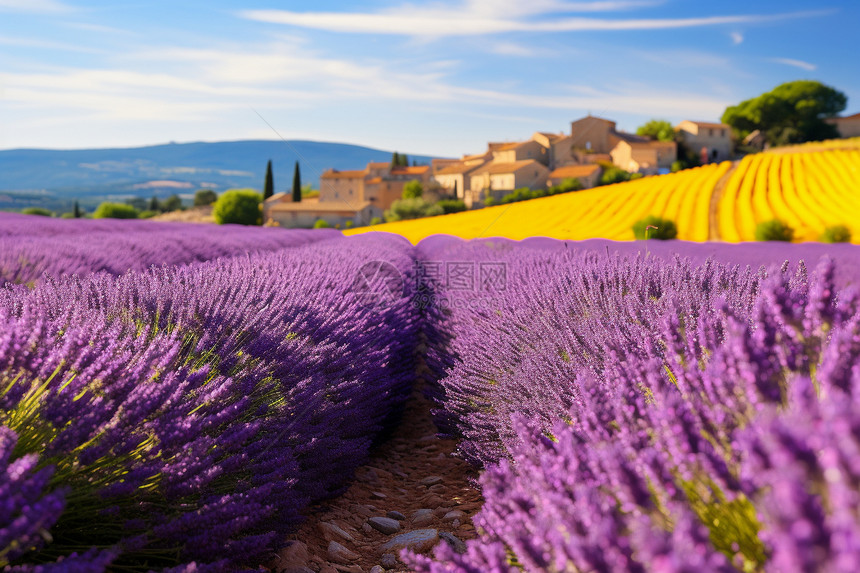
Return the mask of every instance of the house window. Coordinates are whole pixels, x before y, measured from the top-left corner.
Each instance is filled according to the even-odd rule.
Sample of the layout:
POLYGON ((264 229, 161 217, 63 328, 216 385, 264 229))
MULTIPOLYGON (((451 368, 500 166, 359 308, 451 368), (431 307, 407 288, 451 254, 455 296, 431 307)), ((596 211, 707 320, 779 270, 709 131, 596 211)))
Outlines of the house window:
POLYGON ((713 129, 709 129, 709 136, 712 137, 714 136, 714 131, 713 129))

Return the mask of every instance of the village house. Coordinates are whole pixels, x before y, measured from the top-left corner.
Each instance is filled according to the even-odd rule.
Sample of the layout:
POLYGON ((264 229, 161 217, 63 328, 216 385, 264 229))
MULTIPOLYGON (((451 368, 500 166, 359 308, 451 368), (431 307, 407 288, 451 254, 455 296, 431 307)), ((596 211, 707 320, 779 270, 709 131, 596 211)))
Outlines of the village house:
POLYGON ((634 141, 620 140, 610 152, 613 164, 622 169, 632 173, 641 173, 647 175, 657 174, 660 169, 669 169, 677 157, 677 145, 673 142, 651 141, 634 141))
POLYGON ((478 207, 489 197, 499 198, 521 187, 538 188, 555 185, 568 178, 578 178, 585 188, 596 186, 602 171, 597 163, 612 162, 626 170, 651 174, 661 169, 669 169, 677 156, 676 143, 654 141, 649 138, 619 131, 616 127, 616 122, 592 116, 588 116, 572 122, 570 136, 563 133, 535 132, 529 140, 514 142, 490 142, 484 154, 465 156, 461 160, 441 162, 433 174, 434 180, 451 195, 463 200, 468 208, 478 207))
POLYGON ((731 127, 725 124, 684 120, 675 127, 675 131, 681 138, 687 148, 696 153, 702 163, 719 162, 731 159, 731 127))
POLYGON ((603 170, 598 164, 587 164, 585 165, 570 165, 559 167, 549 173, 546 184, 550 187, 560 185, 567 179, 578 179, 585 190, 597 186, 603 170))
POLYGON ((283 227, 311 227, 319 220, 324 220, 331 226, 344 226, 350 221, 355 225, 368 225, 373 218, 382 218, 385 210, 389 209, 394 201, 401 198, 404 186, 411 181, 418 181, 426 186, 430 181, 431 166, 393 166, 386 162, 370 162, 365 169, 344 171, 330 169, 321 176, 319 197, 294 203, 290 194, 278 193, 263 203, 263 220, 267 223, 276 223, 283 227))
POLYGON ((550 171, 546 166, 534 159, 523 159, 518 161, 508 162, 502 162, 492 161, 479 168, 471 174, 470 191, 466 201, 467 206, 483 203, 487 198, 492 197, 498 199, 518 188, 526 187, 535 189, 544 187, 550 171))
POLYGON ((824 121, 836 126, 841 138, 845 138, 860 137, 860 113, 857 113, 850 116, 840 117, 834 117, 828 118, 824 121))

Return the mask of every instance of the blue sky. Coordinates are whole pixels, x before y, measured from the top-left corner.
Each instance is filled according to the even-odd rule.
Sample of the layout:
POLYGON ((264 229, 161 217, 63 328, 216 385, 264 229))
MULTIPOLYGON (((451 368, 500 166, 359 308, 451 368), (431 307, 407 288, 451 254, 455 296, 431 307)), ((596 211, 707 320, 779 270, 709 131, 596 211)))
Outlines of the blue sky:
POLYGON ((27 147, 62 148, 120 147, 175 142, 278 138, 303 139, 344 142, 449 157, 484 150, 487 140, 506 141, 528 138, 533 131, 567 131, 570 121, 589 113, 616 120, 620 128, 631 130, 651 118, 717 121, 725 107, 794 79, 816 79, 843 91, 849 98, 847 113, 860 112, 860 70, 854 38, 860 18, 860 1, 741 1, 637 0, 566 1, 562 0, 396 0, 289 2, 269 0, 203 0, 141 3, 94 0, 0 0, 0 149, 27 147))

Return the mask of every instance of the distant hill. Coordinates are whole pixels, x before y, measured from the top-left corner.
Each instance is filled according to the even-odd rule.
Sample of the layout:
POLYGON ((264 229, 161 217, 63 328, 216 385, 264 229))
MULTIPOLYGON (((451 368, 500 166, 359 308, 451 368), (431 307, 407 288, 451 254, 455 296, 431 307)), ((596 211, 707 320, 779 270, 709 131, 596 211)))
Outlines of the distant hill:
MULTIPOLYGON (((303 182, 318 185, 320 174, 327 169, 361 169, 370 161, 389 161, 393 152, 348 144, 307 141, 249 140, 228 142, 168 144, 134 148, 71 150, 20 149, 0 151, 0 209, 16 209, 29 206, 42 206, 56 210, 68 209, 74 200, 79 200, 82 206, 91 207, 104 200, 135 196, 150 197, 154 195, 165 197, 173 193, 190 196, 198 189, 209 188, 217 191, 246 187, 262 189, 267 160, 272 159, 276 191, 284 191, 291 187, 294 161, 299 161, 303 182)), ((429 164, 431 157, 409 155, 410 160, 429 164)))

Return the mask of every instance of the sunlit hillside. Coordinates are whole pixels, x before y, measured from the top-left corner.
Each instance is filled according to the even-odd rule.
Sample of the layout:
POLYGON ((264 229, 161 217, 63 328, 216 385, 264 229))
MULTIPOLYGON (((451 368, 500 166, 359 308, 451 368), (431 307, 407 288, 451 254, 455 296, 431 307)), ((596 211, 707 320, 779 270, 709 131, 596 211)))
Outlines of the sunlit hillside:
POLYGON ((710 235, 710 214, 713 190, 720 179, 731 167, 730 161, 667 175, 650 177, 619 184, 455 214, 387 224, 350 230, 345 234, 355 234, 376 230, 400 234, 415 243, 428 236, 441 233, 467 238, 500 236, 518 240, 533 236, 541 236, 578 240, 598 237, 616 240, 633 240, 632 224, 652 213, 677 222, 679 239, 691 241, 707 241, 710 235))
POLYGON ((745 157, 733 172, 721 195, 718 208, 719 234, 724 241, 734 242, 754 240, 756 224, 775 218, 784 219, 795 231, 795 241, 816 241, 827 226, 844 225, 851 229, 855 243, 860 237, 860 149, 845 149, 808 152, 763 153, 745 157))
POLYGON ((795 241, 816 241, 827 226, 845 225, 852 231, 853 243, 860 240, 860 138, 804 144, 747 156, 741 162, 714 164, 673 174, 646 178, 624 183, 555 196, 449 215, 347 230, 345 234, 357 234, 375 230, 397 233, 415 243, 432 234, 449 234, 464 238, 500 236, 517 240, 533 236, 579 240, 593 238, 633 240, 632 224, 651 214, 674 220, 678 228, 678 239, 690 241, 720 240, 730 242, 753 241, 757 224, 775 218, 782 219, 795 229, 795 241))

